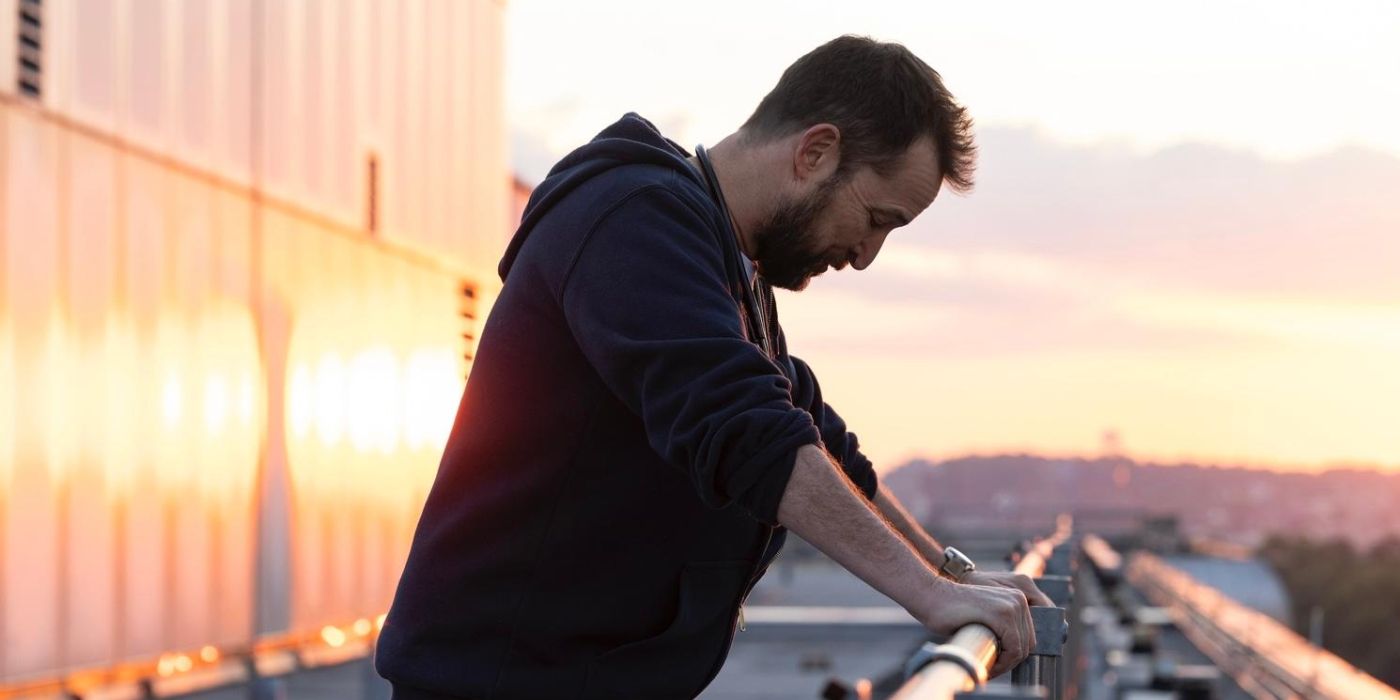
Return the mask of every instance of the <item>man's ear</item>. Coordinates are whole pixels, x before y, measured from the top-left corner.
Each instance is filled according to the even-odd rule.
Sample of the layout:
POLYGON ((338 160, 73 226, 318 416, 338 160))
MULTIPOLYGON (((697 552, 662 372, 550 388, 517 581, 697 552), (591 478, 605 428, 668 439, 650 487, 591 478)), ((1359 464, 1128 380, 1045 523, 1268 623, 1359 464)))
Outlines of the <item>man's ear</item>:
POLYGON ((794 176, 800 181, 813 180, 822 181, 834 174, 839 166, 840 158, 841 134, 839 128, 829 123, 822 123, 810 127, 799 136, 793 155, 794 176))

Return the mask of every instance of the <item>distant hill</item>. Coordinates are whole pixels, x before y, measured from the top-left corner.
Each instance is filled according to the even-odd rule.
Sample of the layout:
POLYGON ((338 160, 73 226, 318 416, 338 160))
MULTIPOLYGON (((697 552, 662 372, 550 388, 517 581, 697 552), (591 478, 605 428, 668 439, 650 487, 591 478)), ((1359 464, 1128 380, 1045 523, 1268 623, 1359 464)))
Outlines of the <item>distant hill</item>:
POLYGON ((1136 520, 1143 514, 1178 516, 1183 532, 1254 546, 1273 533, 1302 534, 1315 539, 1341 538, 1366 547, 1390 534, 1400 533, 1400 475, 1353 469, 1338 469, 1312 474, 1190 464, 1139 463, 1125 458, 1056 459, 1024 454, 965 457, 938 462, 914 460, 885 475, 882 482, 900 496, 921 520, 975 527, 1035 528, 1058 512, 1073 510, 1105 527, 1136 520))

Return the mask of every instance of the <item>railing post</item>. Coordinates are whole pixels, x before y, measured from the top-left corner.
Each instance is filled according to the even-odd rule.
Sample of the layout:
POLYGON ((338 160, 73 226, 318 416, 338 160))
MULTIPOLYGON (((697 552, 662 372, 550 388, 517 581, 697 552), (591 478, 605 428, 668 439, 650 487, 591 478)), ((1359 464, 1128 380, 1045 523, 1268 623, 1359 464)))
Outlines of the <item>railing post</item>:
POLYGON ((1011 670, 1011 680, 1014 687, 1042 687, 1047 691, 1045 696, 1054 700, 1061 696, 1059 667, 1068 633, 1065 609, 1061 607, 1031 607, 1032 620, 1036 637, 1036 644, 1030 655, 1020 664, 1011 670), (1054 679, 1047 683, 1047 676, 1054 679))
POLYGON ((1036 586, 1049 597, 1056 606, 1063 608, 1068 608, 1072 600, 1072 590, 1071 577, 1064 575, 1047 575, 1035 579, 1036 586))
POLYGON ((1041 663, 1042 657, 1033 654, 1011 670, 1011 684, 1018 687, 1041 687, 1041 663))
POLYGON ((1073 557, 1072 548, 1070 547, 1063 546, 1055 548, 1047 562, 1045 573, 1055 575, 1067 575, 1071 573, 1073 557))

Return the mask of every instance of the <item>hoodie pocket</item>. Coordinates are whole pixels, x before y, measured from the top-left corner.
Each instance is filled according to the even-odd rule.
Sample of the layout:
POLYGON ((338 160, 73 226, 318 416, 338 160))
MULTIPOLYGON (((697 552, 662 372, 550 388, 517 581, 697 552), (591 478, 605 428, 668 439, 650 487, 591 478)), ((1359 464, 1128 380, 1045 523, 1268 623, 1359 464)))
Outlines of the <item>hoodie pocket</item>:
POLYGON ((665 630, 655 636, 627 643, 603 653, 589 665, 583 698, 694 698, 711 679, 727 653, 732 637, 739 600, 752 573, 754 563, 747 561, 690 562, 683 567, 680 581, 676 616, 665 630))

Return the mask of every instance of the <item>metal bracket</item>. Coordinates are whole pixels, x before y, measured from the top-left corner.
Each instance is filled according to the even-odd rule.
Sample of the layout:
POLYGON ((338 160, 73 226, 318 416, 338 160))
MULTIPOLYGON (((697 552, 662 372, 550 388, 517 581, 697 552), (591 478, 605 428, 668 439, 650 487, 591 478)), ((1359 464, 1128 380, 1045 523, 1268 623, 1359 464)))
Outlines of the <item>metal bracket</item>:
POLYGON ((1034 580, 1038 588, 1043 592, 1059 607, 1068 607, 1073 598, 1073 589, 1071 577, 1062 575, 1044 575, 1034 580))
POLYGON ((1064 646, 1068 638, 1068 627, 1065 608, 1059 607, 1032 607, 1030 609, 1036 640, 1036 644, 1031 654, 1035 656, 1044 656, 1057 657, 1061 655, 1064 646))
POLYGON ((999 685, 994 685, 970 692, 961 692, 954 695, 955 700, 1024 700, 1028 698, 1044 698, 1048 697, 1044 689, 1039 687, 1022 687, 999 685))
POLYGON ((971 653, 960 647, 947 644, 940 644, 926 643, 910 658, 905 667, 905 679, 910 678, 926 666, 937 661, 949 661, 955 663, 963 669, 978 688, 987 682, 985 673, 971 653))

